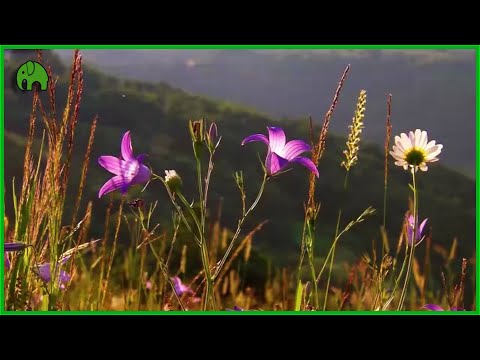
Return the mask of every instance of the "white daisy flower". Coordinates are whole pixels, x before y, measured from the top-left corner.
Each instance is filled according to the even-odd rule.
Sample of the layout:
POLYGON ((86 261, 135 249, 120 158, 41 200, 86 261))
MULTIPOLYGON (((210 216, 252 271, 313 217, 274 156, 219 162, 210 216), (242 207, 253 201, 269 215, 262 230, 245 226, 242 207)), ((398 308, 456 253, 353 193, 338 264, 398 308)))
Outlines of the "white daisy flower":
POLYGON ((436 144, 435 140, 428 142, 427 132, 416 128, 415 132, 410 131, 408 136, 404 133, 395 137, 395 144, 392 151, 389 152, 395 160, 395 165, 401 166, 406 170, 410 167, 416 171, 419 167, 423 171, 428 171, 427 163, 431 162, 435 162, 439 160, 437 157, 440 153, 443 147, 441 144, 436 144))

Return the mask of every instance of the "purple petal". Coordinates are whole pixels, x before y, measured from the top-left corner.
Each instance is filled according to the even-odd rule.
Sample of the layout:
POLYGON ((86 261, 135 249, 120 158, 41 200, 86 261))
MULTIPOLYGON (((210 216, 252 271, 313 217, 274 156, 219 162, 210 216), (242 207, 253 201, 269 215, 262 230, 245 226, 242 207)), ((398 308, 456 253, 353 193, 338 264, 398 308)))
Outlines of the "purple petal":
POLYGON ((262 134, 253 134, 255 135, 251 135, 244 139, 241 144, 242 146, 248 142, 261 141, 268 145, 270 145, 266 136, 262 134))
POLYGON ((125 184, 124 179, 122 176, 114 176, 105 183, 99 191, 99 198, 108 193, 118 189, 123 188, 125 184))
POLYGON ((265 165, 267 172, 268 175, 274 175, 283 169, 288 164, 288 160, 285 159, 279 156, 273 152, 269 152, 266 160, 265 165))
POLYGON ((444 309, 438 305, 434 304, 427 304, 422 307, 425 309, 426 309, 434 311, 444 311, 444 309))
POLYGON ((105 169, 110 172, 116 175, 121 175, 122 171, 126 164, 126 161, 120 159, 112 156, 100 156, 98 160, 99 164, 105 169))
POLYGON ((139 164, 143 164, 146 158, 147 158, 147 154, 141 154, 137 156, 136 159, 139 163, 139 164))
POLYGON ((40 277, 43 281, 47 283, 50 282, 51 278, 50 267, 50 263, 43 263, 45 264, 38 265, 38 272, 40 277))
POLYGON ((138 184, 145 183, 149 181, 151 176, 151 172, 149 168, 148 167, 144 165, 140 165, 140 166, 139 170, 137 174, 131 181, 128 185, 130 186, 133 185, 138 184))
POLYGON ((319 177, 319 173, 317 168, 311 159, 310 159, 306 157, 300 157, 300 156, 290 160, 290 162, 295 162, 300 164, 304 166, 308 169, 314 174, 315 174, 317 178, 319 177))
POLYGON ((137 176, 141 166, 137 159, 133 158, 132 160, 126 161, 124 167, 122 168, 122 172, 120 175, 123 179, 124 183, 127 185, 137 176))
POLYGON ((209 140, 212 144, 214 142, 217 136, 217 127, 216 123, 211 123, 208 134, 209 140))
POLYGON ((428 218, 426 219, 420 224, 417 238, 419 238, 416 240, 419 240, 422 236, 423 230, 425 226, 428 219, 428 218))
POLYGON ((4 246, 4 251, 7 252, 20 251, 24 250, 27 246, 27 244, 19 242, 14 242, 10 243, 5 243, 4 246))
POLYGON ((193 291, 187 286, 183 284, 178 276, 176 276, 172 278, 172 280, 174 283, 175 292, 180 296, 184 294, 185 293, 193 293, 193 291))
POLYGON ((11 266, 10 259, 9 261, 8 254, 6 253, 4 253, 4 260, 6 269, 9 270, 11 266))
POLYGON ((69 282, 71 277, 66 271, 61 270, 59 280, 61 284, 65 284, 69 282))
POLYGON ((133 151, 131 141, 130 131, 127 131, 124 135, 122 139, 121 146, 121 152, 122 156, 125 161, 131 160, 133 157, 133 151))
POLYGON ((182 295, 182 284, 180 278, 177 276, 173 277, 170 279, 173 281, 174 285, 175 292, 179 295, 182 295))
POLYGON ((277 152, 279 155, 288 160, 290 160, 296 157, 297 157, 303 153, 311 150, 311 147, 303 141, 301 140, 292 140, 287 143, 283 148, 281 152, 277 152))
POLYGON ((269 134, 269 139, 268 139, 270 146, 270 150, 278 154, 281 153, 283 148, 284 148, 286 141, 286 137, 284 132, 281 128, 275 127, 267 127, 269 134))

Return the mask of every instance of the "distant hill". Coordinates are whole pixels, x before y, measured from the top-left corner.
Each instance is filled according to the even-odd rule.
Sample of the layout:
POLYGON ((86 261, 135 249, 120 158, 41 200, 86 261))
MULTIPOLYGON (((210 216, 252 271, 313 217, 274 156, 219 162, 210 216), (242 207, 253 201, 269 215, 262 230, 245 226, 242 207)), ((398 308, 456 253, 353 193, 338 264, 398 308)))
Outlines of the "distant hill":
MULTIPOLYGON (((96 163, 97 157, 104 154, 118 155, 121 135, 127 130, 132 130, 133 146, 136 153, 147 153, 153 169, 160 174, 165 169, 176 169, 182 176, 187 197, 191 199, 195 191, 194 180, 195 174, 186 124, 188 119, 196 119, 205 116, 211 120, 216 120, 223 138, 216 163, 211 190, 212 212, 223 198, 223 223, 234 228, 239 211, 239 196, 231 174, 236 170, 244 170, 248 195, 253 197, 258 188, 262 174, 256 153, 264 157, 265 149, 262 145, 251 144, 243 148, 239 145, 243 138, 252 133, 265 132, 267 125, 276 125, 285 128, 288 138, 308 139, 307 121, 275 120, 245 107, 190 94, 162 83, 157 84, 123 79, 107 75, 90 67, 85 67, 85 89, 80 114, 75 163, 80 164, 88 137, 88 129, 93 115, 100 114, 84 200, 94 200, 92 231, 94 236, 101 234, 107 198, 97 199, 98 188, 109 178, 109 174, 96 163)), ((443 151, 441 160, 419 179, 421 217, 428 217, 434 241, 448 247, 455 236, 459 238, 459 255, 469 257, 475 252, 475 182, 456 171, 445 168, 443 151)), ((254 239, 255 246, 265 254, 274 255, 276 264, 294 264, 297 260, 303 215, 303 203, 306 197, 308 176, 305 168, 298 167, 268 183, 265 195, 245 229, 249 229, 264 219, 271 220, 254 239)), ((370 250, 373 238, 379 241, 379 226, 382 220, 383 188, 383 148, 363 140, 357 166, 352 169, 350 179, 349 203, 344 213, 345 222, 356 217, 370 204, 379 212, 350 232, 342 241, 339 248, 343 258, 351 260, 370 250)), ((5 168, 6 212, 12 214, 11 183, 13 177, 21 177, 24 141, 31 107, 31 94, 17 91, 7 83, 5 98, 5 168)), ((319 166, 318 196, 322 203, 318 226, 320 230, 319 249, 324 252, 331 240, 340 198, 344 171, 340 166, 345 138, 329 134, 326 152, 319 166)), ((404 170, 391 166, 387 222, 392 244, 396 241, 407 206, 409 176, 404 170)), ((142 196, 148 201, 159 198, 160 221, 168 226, 171 210, 161 185, 154 182, 142 196)), ((56 55, 45 51, 44 56, 57 65, 54 69, 58 77, 58 105, 64 104, 61 94, 65 94, 67 76, 56 55)), ((9 56, 5 64, 5 75, 7 80, 25 58, 32 55, 17 54, 9 56)), ((373 118, 367 101, 366 127, 383 129, 383 117, 373 118)), ((351 120, 355 103, 355 98, 344 95, 341 101, 351 120)), ((75 192, 80 166, 73 166, 71 192, 75 192)), ((462 142, 456 142, 453 148, 445 147, 445 154, 455 153, 462 142)), ((441 143, 450 138, 443 132, 438 137, 441 143)), ((396 130, 402 120, 396 114, 394 122, 396 130)), ((352 67, 352 80, 355 76, 358 67, 352 67)), ((133 197, 139 194, 137 188, 129 195, 133 197)), ((331 96, 333 81, 330 85, 327 98, 331 96)), ((370 85, 370 94, 379 91, 370 85)), ((364 86, 348 90, 355 93, 364 86)), ((332 121, 338 122, 338 113, 332 121)), ((422 122, 419 126, 430 129, 422 122)), ((343 133, 347 133, 346 124, 343 133)))
MULTIPOLYGON (((360 88, 368 91, 368 101, 365 138, 378 144, 383 142, 387 93, 393 93, 393 118, 394 134, 419 127, 428 130, 431 135, 445 145, 442 162, 474 178, 475 170, 475 57, 474 51, 408 50, 301 50, 297 51, 199 50, 88 50, 83 52, 86 63, 94 64, 104 71, 121 77, 151 82, 165 82, 193 93, 242 104, 266 113, 275 118, 305 119, 310 114, 320 123, 328 106, 340 75, 347 64, 351 64, 351 69, 332 123, 333 133, 344 134, 352 115, 352 107, 360 88)), ((70 60, 71 54, 65 51, 60 53, 63 59, 70 60)))

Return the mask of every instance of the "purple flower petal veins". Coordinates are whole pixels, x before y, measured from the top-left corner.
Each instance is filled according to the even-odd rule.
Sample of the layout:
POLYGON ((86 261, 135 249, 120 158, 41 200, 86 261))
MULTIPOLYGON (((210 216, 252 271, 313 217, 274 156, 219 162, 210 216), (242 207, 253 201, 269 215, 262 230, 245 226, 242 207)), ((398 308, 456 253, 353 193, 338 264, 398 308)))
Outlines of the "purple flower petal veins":
POLYGON ((131 140, 130 131, 127 131, 124 135, 121 142, 121 149, 122 159, 111 156, 100 156, 98 160, 99 164, 108 171, 115 175, 104 184, 99 191, 99 198, 110 192, 120 189, 123 195, 127 192, 128 188, 136 184, 148 182, 151 176, 151 172, 149 168, 143 165, 146 155, 142 154, 134 158, 131 140))
POLYGON ((268 138, 262 134, 254 134, 249 136, 242 141, 242 146, 247 143, 256 141, 260 141, 264 143, 268 146, 268 151, 265 163, 268 176, 272 176, 284 170, 292 163, 297 163, 306 167, 318 177, 319 175, 318 170, 312 160, 306 157, 300 156, 303 152, 311 151, 311 147, 301 140, 292 140, 286 143, 286 137, 284 132, 281 128, 275 127, 267 127, 268 133, 269 134, 268 138))

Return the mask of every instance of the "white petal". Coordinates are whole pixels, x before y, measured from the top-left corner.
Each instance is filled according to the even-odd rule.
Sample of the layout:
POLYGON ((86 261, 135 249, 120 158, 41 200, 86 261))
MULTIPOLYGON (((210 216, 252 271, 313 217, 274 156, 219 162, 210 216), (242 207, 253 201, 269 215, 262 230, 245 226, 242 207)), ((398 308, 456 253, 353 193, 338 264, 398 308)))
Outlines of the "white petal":
POLYGON ((441 151, 441 147, 438 147, 438 145, 428 150, 426 154, 425 159, 429 161, 434 158, 438 155, 439 155, 441 151))
POLYGON ((422 133, 420 129, 416 129, 414 134, 414 138, 415 142, 414 143, 416 148, 419 148, 420 146, 420 142, 422 133))
POLYGON ((410 131, 409 134, 409 138, 413 148, 414 145, 415 147, 415 135, 413 131, 410 131))
POLYGON ((406 165, 403 165, 404 170, 408 170, 408 164, 404 164, 406 165))
POLYGON ((429 142, 424 148, 426 150, 430 149, 431 147, 435 146, 436 142, 437 141, 433 140, 429 142))
MULTIPOLYGON (((396 147, 400 153, 401 152, 404 153, 405 151, 406 150, 402 139, 398 137, 396 137, 396 147)), ((395 149, 395 145, 393 148, 395 149)))
POLYGON ((422 131, 421 135, 421 139, 419 147, 420 146, 421 148, 425 148, 425 147, 427 144, 428 140, 428 136, 426 131, 422 131))
POLYGON ((401 136, 402 143, 404 150, 408 150, 413 147, 413 145, 409 137, 404 133, 402 133, 401 136))
POLYGON ((400 161, 395 161, 395 165, 399 166, 403 166, 408 165, 404 160, 398 160, 400 161))
POLYGON ((429 170, 428 169, 428 166, 427 166, 423 164, 422 164, 418 167, 420 167, 420 170, 425 171, 429 170))

